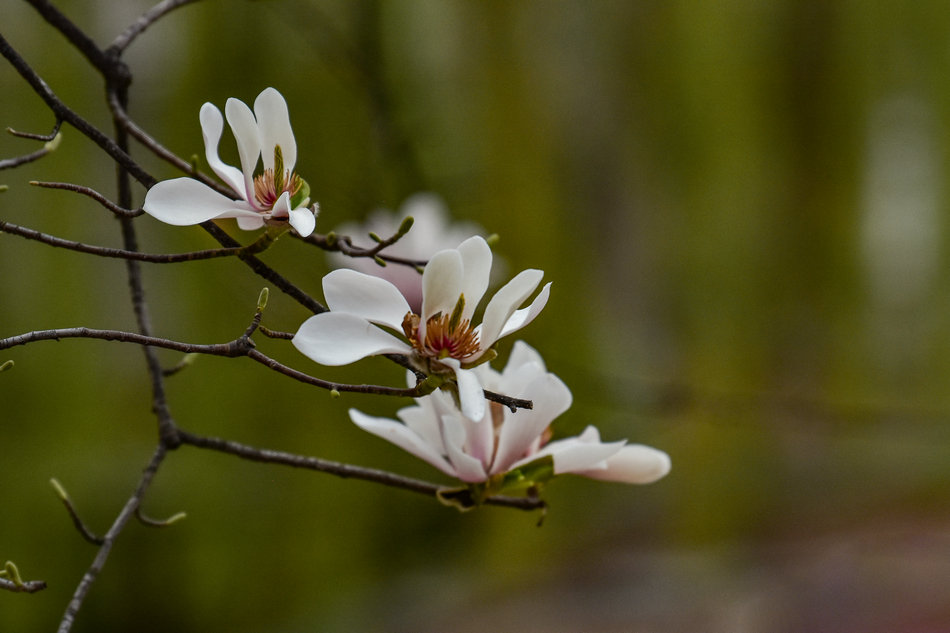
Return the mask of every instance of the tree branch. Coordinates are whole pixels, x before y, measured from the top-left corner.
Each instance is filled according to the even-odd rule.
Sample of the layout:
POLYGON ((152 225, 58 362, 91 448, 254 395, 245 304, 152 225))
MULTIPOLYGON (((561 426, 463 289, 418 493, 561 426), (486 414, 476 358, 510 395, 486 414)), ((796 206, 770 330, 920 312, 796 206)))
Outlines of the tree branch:
MULTIPOLYGON (((234 455, 251 461, 276 464, 328 473, 344 478, 360 479, 423 494, 432 497, 446 487, 435 484, 398 475, 393 473, 280 451, 252 447, 236 442, 218 438, 201 436, 181 430, 180 437, 183 444, 234 455)), ((496 496, 487 498, 486 504, 508 507, 525 510, 536 510, 544 507, 544 502, 537 498, 496 496)))

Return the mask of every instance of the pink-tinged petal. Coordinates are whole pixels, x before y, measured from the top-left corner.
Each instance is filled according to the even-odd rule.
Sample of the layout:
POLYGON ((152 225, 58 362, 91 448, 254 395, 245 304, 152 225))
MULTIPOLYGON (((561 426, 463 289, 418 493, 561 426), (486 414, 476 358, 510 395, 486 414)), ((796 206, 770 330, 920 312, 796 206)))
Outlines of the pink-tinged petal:
POLYGON ((336 269, 323 278, 324 295, 328 306, 332 312, 354 314, 366 320, 389 327, 398 332, 402 330, 403 319, 410 310, 408 303, 396 287, 383 279, 348 269, 336 269))
POLYGON ((348 364, 369 356, 388 353, 406 353, 410 351, 409 346, 360 317, 351 314, 328 312, 310 317, 302 324, 292 340, 297 349, 316 362, 332 366, 348 364))
MULTIPOLYGON (((244 178, 245 188, 249 202, 255 205, 253 178, 257 163, 261 153, 261 145, 259 127, 250 108, 240 100, 233 98, 229 98, 226 103, 225 114, 236 141, 244 178)), ((267 150, 272 152, 273 148, 267 150)))
POLYGON ((237 223, 240 229, 245 230, 256 230, 262 228, 264 225, 264 220, 262 215, 256 212, 255 212, 253 216, 241 216, 237 217, 237 223))
POLYGON ((600 480, 634 484, 646 484, 654 482, 665 476, 671 470, 671 460, 665 452, 645 445, 636 444, 625 446, 617 453, 606 460, 606 468, 576 471, 576 474, 600 480))
POLYGON ((479 482, 487 479, 487 474, 481 461, 467 453, 465 444, 467 439, 461 418, 456 414, 442 416, 442 423, 443 439, 448 458, 454 467, 459 479, 466 482, 479 482))
POLYGON ((418 405, 416 406, 406 407, 397 411, 397 416, 406 426, 437 451, 441 456, 446 454, 442 438, 440 415, 430 407, 418 405))
POLYGON ((145 211, 160 221, 174 225, 192 225, 216 218, 248 216, 257 216, 256 212, 248 208, 245 202, 231 200, 200 182, 189 178, 182 177, 157 183, 148 190, 142 207, 145 211))
POLYGON ((484 239, 479 236, 474 236, 461 243, 457 249, 461 257, 463 274, 461 282, 460 292, 465 296, 465 307, 462 317, 464 319, 471 319, 488 286, 492 263, 492 252, 484 239))
POLYGON ((263 163, 265 169, 274 169, 274 163, 273 148, 278 145, 281 147, 284 165, 285 169, 292 171, 295 165, 297 156, 297 147, 291 126, 286 102, 280 93, 274 88, 267 88, 259 94, 254 104, 254 110, 260 133, 260 144, 263 163))
POLYGON ((501 338, 528 325, 542 310, 545 306, 549 298, 551 282, 549 282, 543 287, 541 291, 529 307, 517 310, 509 317, 497 338, 501 338))
POLYGON ((355 409, 350 409, 349 414, 352 421, 362 429, 386 440, 434 466, 449 476, 457 477, 455 470, 435 449, 414 432, 402 424, 393 420, 369 416, 355 409))
POLYGON ((502 330, 516 309, 532 294, 544 275, 542 270, 529 269, 521 272, 495 293, 486 308, 480 330, 480 344, 482 349, 487 349, 498 339, 502 330))
POLYGON ((221 112, 212 103, 204 103, 200 110, 199 116, 205 147, 206 160, 213 171, 243 198, 247 197, 247 192, 243 173, 235 167, 225 164, 219 157, 218 148, 223 131, 224 121, 221 112))
POLYGON ((486 409, 486 402, 482 385, 475 371, 462 369, 459 360, 451 358, 447 358, 439 360, 454 371, 459 395, 460 407, 464 416, 474 421, 481 421, 485 417, 486 409))
POLYGON ((565 384, 555 375, 549 373, 538 376, 517 396, 532 400, 533 409, 520 409, 514 413, 505 410, 505 420, 500 432, 496 457, 491 469, 493 474, 510 470, 513 463, 525 457, 530 453, 541 435, 555 419, 570 407, 572 400, 571 393, 565 384))

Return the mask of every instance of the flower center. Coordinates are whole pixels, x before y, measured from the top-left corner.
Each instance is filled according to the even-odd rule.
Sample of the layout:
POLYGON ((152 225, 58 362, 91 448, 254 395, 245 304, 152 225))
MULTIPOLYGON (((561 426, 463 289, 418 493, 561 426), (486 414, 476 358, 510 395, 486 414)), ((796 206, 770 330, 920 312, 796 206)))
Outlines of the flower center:
POLYGON ((463 361, 471 357, 479 352, 479 340, 478 333, 471 325, 469 319, 462 320, 461 315, 464 304, 464 296, 460 296, 459 301, 451 315, 439 313, 427 319, 424 340, 419 335, 420 316, 408 311, 403 321, 403 330, 415 351, 422 356, 438 358, 453 358, 463 361))
POLYGON ((305 183, 296 173, 284 168, 284 162, 280 146, 276 145, 274 151, 274 168, 265 170, 254 177, 254 195, 257 202, 263 210, 271 210, 282 193, 289 192, 292 199, 300 193, 305 183))

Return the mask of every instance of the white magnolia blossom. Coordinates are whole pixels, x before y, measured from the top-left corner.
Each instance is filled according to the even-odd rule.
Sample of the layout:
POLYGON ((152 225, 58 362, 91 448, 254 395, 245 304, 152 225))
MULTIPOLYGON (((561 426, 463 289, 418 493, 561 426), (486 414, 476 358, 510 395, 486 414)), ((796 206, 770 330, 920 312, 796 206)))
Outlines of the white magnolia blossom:
MULTIPOLYGON (((363 223, 349 222, 340 225, 334 229, 335 233, 354 237, 365 236, 371 232, 384 238, 396 233, 406 217, 413 217, 414 223, 410 231, 385 250, 386 254, 413 260, 427 261, 436 252, 448 247, 455 247, 472 235, 485 233, 476 223, 452 221, 444 201, 437 195, 430 193, 418 193, 406 199, 397 212, 384 209, 375 209, 363 223)), ((373 259, 349 257, 337 252, 331 252, 327 254, 334 267, 345 267, 386 279, 398 288, 414 311, 418 312, 422 299, 422 285, 421 276, 413 267, 400 265, 379 266, 373 259)))
POLYGON ((344 365, 372 355, 391 353, 408 354, 418 368, 430 373, 454 373, 462 409, 471 419, 482 419, 486 410, 480 379, 471 369, 498 339, 524 327, 536 317, 548 300, 550 283, 546 284, 528 307, 519 309, 541 282, 543 271, 525 269, 496 292, 486 306, 481 325, 473 326, 471 319, 488 286, 492 262, 491 250, 483 238, 476 236, 466 240, 456 248, 439 251, 429 261, 422 276, 423 294, 420 314, 413 313, 404 296, 388 281, 349 269, 337 269, 323 278, 324 295, 330 311, 311 317, 301 325, 292 342, 305 355, 324 365, 344 365), (404 333, 405 339, 400 339, 377 326, 404 333))
POLYGON ((218 154, 218 146, 224 129, 224 119, 219 109, 209 102, 201 107, 199 117, 204 140, 206 160, 211 168, 239 197, 235 201, 195 179, 185 177, 159 182, 150 188, 143 204, 144 211, 166 223, 176 225, 192 225, 213 219, 236 218, 240 229, 251 230, 287 222, 302 236, 309 236, 314 230, 317 207, 309 208, 309 185, 294 172, 297 155, 297 147, 290 123, 287 105, 281 94, 273 88, 267 88, 257 96, 253 111, 242 101, 232 98, 226 102, 225 115, 237 143, 242 169, 223 163, 218 154))
POLYGON ((589 426, 578 436, 548 442, 552 420, 571 407, 571 392, 558 377, 547 371, 539 353, 519 340, 514 346, 506 368, 500 373, 484 365, 475 368, 486 386, 520 398, 533 400, 533 408, 511 411, 498 403, 490 402, 483 418, 474 420, 463 415, 449 395, 439 392, 415 400, 417 404, 397 412, 400 421, 370 416, 352 408, 349 413, 352 421, 365 430, 387 440, 431 464, 443 472, 466 483, 479 483, 509 472, 548 456, 552 457, 554 475, 572 473, 603 480, 640 484, 651 483, 665 476, 670 471, 670 460, 666 453, 647 446, 620 441, 603 443, 595 426, 589 426))

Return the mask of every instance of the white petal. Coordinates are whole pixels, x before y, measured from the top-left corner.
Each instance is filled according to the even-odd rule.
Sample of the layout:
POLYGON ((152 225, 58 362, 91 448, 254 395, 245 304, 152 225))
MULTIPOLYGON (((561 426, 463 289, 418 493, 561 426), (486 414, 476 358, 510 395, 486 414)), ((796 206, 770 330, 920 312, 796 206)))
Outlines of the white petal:
POLYGON ((223 131, 224 122, 221 112, 212 103, 206 103, 200 108, 199 116, 205 147, 206 160, 213 171, 243 198, 248 197, 243 173, 235 167, 225 164, 219 157, 218 148, 223 131))
POLYGON ((507 472, 513 463, 525 457, 538 438, 556 418, 570 407, 572 400, 571 393, 564 383, 553 374, 545 374, 536 378, 519 396, 533 401, 533 409, 520 409, 514 413, 506 410, 504 423, 501 428, 495 460, 492 466, 492 473, 507 472))
POLYGON ((247 216, 252 217, 257 216, 256 212, 248 208, 245 202, 231 200, 200 182, 189 178, 182 177, 157 183, 148 190, 142 207, 145 211, 160 221, 174 225, 192 225, 216 218, 247 216))
POLYGON ((606 460, 606 468, 576 471, 577 474, 600 480, 636 484, 645 484, 654 482, 663 477, 670 471, 671 463, 669 456, 664 452, 651 447, 639 444, 625 446, 617 453, 606 460))
POLYGON ((297 349, 318 363, 331 366, 348 364, 368 356, 387 353, 406 353, 411 350, 405 343, 383 331, 362 318, 351 314, 326 312, 311 317, 302 324, 292 340, 297 349))
POLYGON ((281 147, 284 165, 285 169, 292 171, 295 165, 297 156, 297 147, 290 123, 288 110, 286 102, 280 93, 274 88, 267 88, 259 94, 254 104, 254 110, 260 133, 260 144, 263 163, 265 169, 274 169, 274 148, 277 144, 281 147))
POLYGON ((471 319, 488 286, 492 263, 492 252, 484 239, 478 236, 474 236, 461 243, 457 249, 461 257, 463 274, 460 291, 465 297, 465 307, 462 317, 464 319, 471 319))
POLYGON ((323 279, 324 294, 328 307, 334 312, 347 313, 357 315, 366 320, 387 326, 398 332, 402 329, 403 320, 410 309, 408 304, 398 289, 386 280, 349 269, 338 269, 326 275, 323 279))
POLYGON ((487 480, 487 475, 483 463, 479 460, 465 451, 466 434, 460 418, 457 414, 442 416, 443 441, 450 461, 454 467, 459 479, 466 482, 477 482, 487 480))
POLYGON ((519 340, 513 344, 506 366, 502 373, 505 374, 510 370, 515 370, 519 367, 531 363, 536 363, 540 365, 542 370, 546 369, 543 359, 537 350, 523 341, 519 340))
POLYGON ((246 104, 236 98, 229 98, 226 103, 225 114, 237 143, 248 201, 254 205, 254 194, 253 177, 261 151, 259 128, 253 114, 246 104))
POLYGON ((435 253, 426 266, 423 275, 423 300, 422 317, 424 321, 440 312, 450 314, 459 299, 463 276, 462 260, 458 251, 454 249, 448 249, 435 253))
POLYGON ((585 471, 593 469, 602 469, 606 467, 605 460, 618 453, 623 447, 626 441, 603 443, 599 441, 599 434, 595 427, 589 426, 581 435, 551 442, 545 446, 533 456, 516 464, 516 466, 545 455, 552 455, 554 459, 554 470, 556 474, 585 471))
POLYGON ((452 368, 455 374, 459 394, 460 408, 466 417, 474 421, 481 421, 485 417, 486 405, 483 388, 476 372, 471 370, 462 369, 459 360, 451 358, 446 358, 439 361, 452 368))
POLYGON ((498 339, 503 328, 516 309, 530 296, 540 282, 544 271, 529 269, 521 272, 495 293, 486 308, 480 330, 480 344, 482 349, 487 349, 498 339))
MULTIPOLYGON (((443 443, 440 416, 434 409, 421 404, 416 406, 406 407, 397 411, 397 416, 406 426, 437 451, 441 456, 446 453, 443 443)), ((419 399, 425 401, 425 398, 419 399)))
POLYGON ((264 219, 262 215, 256 212, 253 216, 239 216, 237 219, 237 223, 240 229, 245 230, 256 230, 262 228, 264 225, 264 219))
POLYGON ((361 428, 390 442, 419 458, 424 460, 450 476, 457 477, 455 470, 436 450, 415 433, 402 424, 393 420, 368 416, 355 409, 349 409, 350 419, 361 428))
POLYGON ((549 298, 551 284, 549 281, 542 289, 542 290, 528 308, 521 309, 516 311, 509 317, 497 338, 501 338, 529 324, 542 310, 545 306, 549 298))

